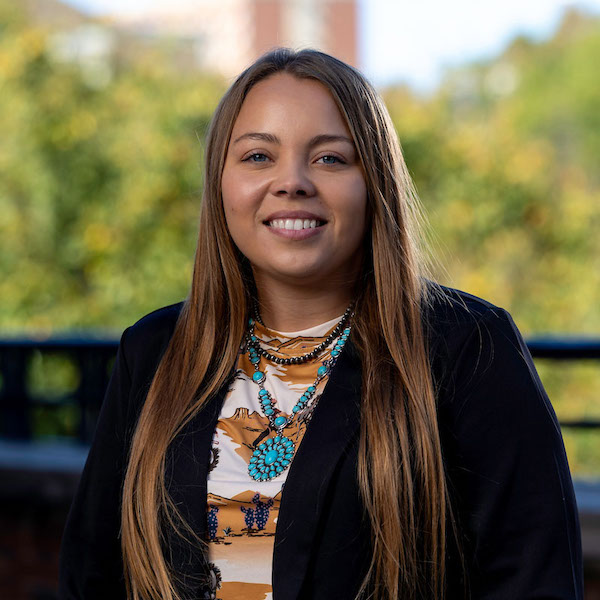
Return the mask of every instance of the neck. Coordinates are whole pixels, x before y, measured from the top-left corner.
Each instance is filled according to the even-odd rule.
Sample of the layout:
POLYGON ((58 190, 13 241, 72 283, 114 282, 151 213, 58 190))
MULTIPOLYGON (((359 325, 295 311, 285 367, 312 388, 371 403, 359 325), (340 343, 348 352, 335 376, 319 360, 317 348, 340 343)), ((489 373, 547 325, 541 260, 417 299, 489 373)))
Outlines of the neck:
POLYGON ((280 331, 296 331, 312 327, 341 316, 353 299, 352 287, 335 286, 316 288, 304 286, 292 286, 272 282, 256 281, 258 293, 259 308, 263 323, 269 328, 280 331))

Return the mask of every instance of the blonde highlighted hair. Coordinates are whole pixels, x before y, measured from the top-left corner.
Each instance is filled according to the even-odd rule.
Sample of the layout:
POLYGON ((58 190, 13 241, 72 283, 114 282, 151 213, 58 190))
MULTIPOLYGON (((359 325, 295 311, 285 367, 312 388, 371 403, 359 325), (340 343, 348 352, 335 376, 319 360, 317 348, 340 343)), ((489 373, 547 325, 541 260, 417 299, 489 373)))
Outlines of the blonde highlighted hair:
POLYGON ((166 451, 183 427, 223 385, 236 362, 254 292, 250 270, 228 233, 221 197, 221 178, 232 128, 247 93, 258 82, 280 71, 320 82, 329 90, 350 130, 362 166, 368 193, 369 229, 364 242, 364 263, 359 283, 352 339, 361 356, 363 376, 360 440, 357 479, 373 533, 372 559, 359 596, 372 591, 379 600, 395 599, 444 598, 446 535, 450 511, 437 423, 435 399, 421 314, 427 296, 416 241, 418 204, 392 122, 380 96, 357 70, 326 54, 313 50, 277 49, 261 57, 237 78, 216 109, 207 138, 204 188, 192 284, 168 346, 153 379, 133 437, 122 496, 122 549, 128 596, 131 600, 180 600, 177 577, 172 571, 160 545, 169 529, 193 543, 203 543, 181 517, 168 494, 164 479, 166 451))

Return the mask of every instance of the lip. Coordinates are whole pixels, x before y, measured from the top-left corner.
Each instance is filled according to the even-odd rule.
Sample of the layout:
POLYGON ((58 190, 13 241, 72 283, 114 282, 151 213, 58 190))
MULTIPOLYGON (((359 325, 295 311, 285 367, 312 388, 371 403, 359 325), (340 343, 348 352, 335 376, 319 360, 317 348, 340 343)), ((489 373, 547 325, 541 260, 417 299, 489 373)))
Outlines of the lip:
POLYGON ((267 218, 263 220, 263 224, 278 219, 304 219, 321 221, 327 224, 327 220, 318 214, 303 210, 282 210, 269 214, 267 218))
POLYGON ((266 229, 273 235, 290 240, 300 241, 320 235, 326 227, 326 225, 312 228, 297 230, 291 230, 275 228, 265 225, 266 229))

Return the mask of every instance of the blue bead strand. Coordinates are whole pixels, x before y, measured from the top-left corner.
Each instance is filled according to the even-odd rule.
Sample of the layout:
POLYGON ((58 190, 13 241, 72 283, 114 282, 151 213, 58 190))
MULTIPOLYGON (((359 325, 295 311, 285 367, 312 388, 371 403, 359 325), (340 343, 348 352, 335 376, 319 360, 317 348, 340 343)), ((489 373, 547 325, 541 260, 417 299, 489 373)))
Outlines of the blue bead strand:
MULTIPOLYGON (((258 398, 259 403, 268 419, 271 426, 277 433, 276 438, 269 438, 255 449, 249 461, 248 470, 249 476, 256 481, 269 481, 283 472, 289 465, 294 455, 295 449, 294 443, 282 434, 283 429, 289 426, 300 412, 306 408, 312 410, 318 384, 330 373, 342 351, 351 331, 351 327, 346 327, 339 335, 330 353, 330 358, 323 360, 317 371, 315 380, 300 397, 292 410, 290 418, 281 415, 279 410, 275 408, 275 401, 269 391, 264 388, 266 373, 260 370, 260 363, 261 357, 257 350, 248 343, 248 356, 255 369, 251 379, 259 386, 258 398)), ((259 340, 254 334, 255 319, 249 318, 249 324, 250 332, 247 339, 256 344, 259 340)))

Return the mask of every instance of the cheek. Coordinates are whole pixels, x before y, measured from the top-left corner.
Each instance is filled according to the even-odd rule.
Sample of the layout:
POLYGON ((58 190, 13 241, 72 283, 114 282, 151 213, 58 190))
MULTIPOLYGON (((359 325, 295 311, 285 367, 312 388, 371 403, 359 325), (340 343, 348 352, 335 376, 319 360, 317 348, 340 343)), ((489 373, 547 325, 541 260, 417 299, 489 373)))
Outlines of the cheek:
POLYGON ((362 240, 364 236, 367 224, 367 196, 366 187, 362 178, 352 186, 348 193, 343 199, 344 218, 343 221, 345 232, 354 241, 358 239, 362 240))
POLYGON ((258 182, 244 181, 240 178, 230 177, 224 177, 222 181, 222 194, 224 210, 227 217, 232 219, 244 217, 250 218, 259 207, 262 195, 262 185, 258 182))
POLYGON ((226 169, 221 180, 221 189, 223 208, 227 227, 235 245, 245 256, 253 255, 255 244, 255 229, 257 208, 260 204, 260 194, 256 189, 256 185, 233 172, 226 169))
POLYGON ((236 213, 239 209, 238 205, 240 196, 238 188, 235 184, 235 180, 231 177, 229 177, 224 173, 222 180, 222 198, 224 211, 228 218, 231 215, 236 213))
POLYGON ((244 227, 247 215, 248 196, 244 189, 244 185, 240 185, 240 179, 224 173, 222 180, 222 197, 223 207, 228 227, 232 235, 235 237, 237 232, 244 227))

